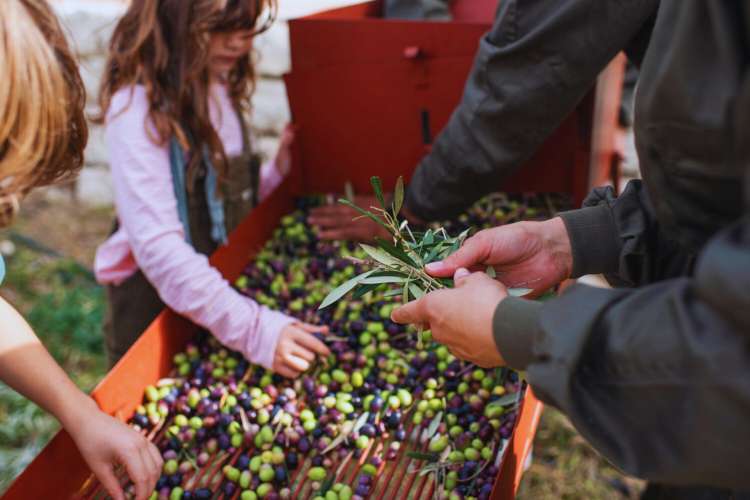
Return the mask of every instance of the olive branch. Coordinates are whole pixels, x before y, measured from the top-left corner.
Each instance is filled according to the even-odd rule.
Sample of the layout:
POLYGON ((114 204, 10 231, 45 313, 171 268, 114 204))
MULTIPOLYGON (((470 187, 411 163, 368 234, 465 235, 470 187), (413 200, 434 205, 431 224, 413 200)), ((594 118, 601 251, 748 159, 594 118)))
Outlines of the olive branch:
MULTIPOLYGON (((390 236, 390 241, 375 237, 377 247, 361 243, 360 248, 369 256, 367 263, 372 264, 372 269, 352 278, 331 291, 322 302, 319 309, 328 307, 354 290, 354 298, 359 298, 385 284, 399 286, 385 293, 386 297, 401 296, 403 303, 420 298, 429 292, 454 286, 453 280, 446 278, 434 278, 425 272, 425 266, 430 263, 443 260, 458 250, 469 235, 469 229, 454 237, 449 236, 443 226, 436 229, 430 228, 423 232, 412 231, 407 220, 399 220, 399 214, 403 206, 404 198, 404 184, 402 176, 397 181, 392 202, 387 205, 383 192, 380 177, 371 177, 371 184, 380 207, 371 206, 369 210, 361 208, 345 197, 338 202, 349 207, 361 214, 355 219, 368 218, 386 230, 390 236)), ((523 288, 511 288, 508 293, 517 296, 526 295, 531 290, 523 288)), ((486 272, 494 277, 494 270, 490 267, 486 272)))

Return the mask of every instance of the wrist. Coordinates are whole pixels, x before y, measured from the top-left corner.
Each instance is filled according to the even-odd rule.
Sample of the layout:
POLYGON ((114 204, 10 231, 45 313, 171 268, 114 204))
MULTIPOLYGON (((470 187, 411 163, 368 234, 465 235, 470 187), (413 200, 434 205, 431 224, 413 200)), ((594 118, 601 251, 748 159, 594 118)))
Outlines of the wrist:
POLYGON ((573 267, 573 259, 571 241, 563 219, 559 217, 555 217, 541 223, 544 227, 542 233, 545 246, 556 266, 560 271, 561 275, 561 279, 567 279, 571 276, 573 267))
POLYGON ((60 407, 54 412, 55 416, 64 428, 71 434, 75 434, 75 431, 79 426, 88 421, 87 416, 94 412, 100 411, 93 399, 78 389, 76 387, 71 393, 63 396, 60 407))

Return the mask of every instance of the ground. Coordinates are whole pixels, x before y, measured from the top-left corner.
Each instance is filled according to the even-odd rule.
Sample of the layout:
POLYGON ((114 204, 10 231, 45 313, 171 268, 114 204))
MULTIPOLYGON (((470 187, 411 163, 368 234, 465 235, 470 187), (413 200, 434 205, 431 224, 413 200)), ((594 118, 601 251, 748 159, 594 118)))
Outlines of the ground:
MULTIPOLYGON (((77 202, 63 190, 56 190, 53 195, 37 193, 25 202, 20 219, 11 231, 0 231, 0 249, 7 253, 8 275, 1 294, 18 307, 28 319, 44 343, 81 388, 89 391, 107 371, 102 342, 101 325, 104 308, 103 290, 94 281, 90 271, 96 246, 104 240, 111 229, 113 218, 112 210, 91 208, 77 202)), ((525 500, 552 499, 635 499, 642 486, 641 482, 623 476, 603 460, 576 432, 565 417, 552 409, 546 408, 536 437, 533 462, 524 477, 519 498, 525 500)), ((0 461, 0 494, 59 428, 53 419, 5 386, 0 385, 0 461)))

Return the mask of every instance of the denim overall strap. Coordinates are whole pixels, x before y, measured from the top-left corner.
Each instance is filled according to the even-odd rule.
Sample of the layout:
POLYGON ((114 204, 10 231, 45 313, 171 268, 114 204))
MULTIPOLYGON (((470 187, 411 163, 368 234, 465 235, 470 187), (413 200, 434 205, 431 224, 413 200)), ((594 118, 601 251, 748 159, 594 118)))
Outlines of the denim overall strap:
MULTIPOLYGON (((227 236, 223 201, 218 195, 218 177, 208 154, 208 150, 204 149, 203 156, 204 164, 206 168, 205 195, 211 222, 211 239, 218 244, 227 244, 227 236)), ((170 142, 170 166, 172 175, 174 192, 177 203, 178 214, 185 233, 185 240, 192 245, 190 227, 185 170, 185 156, 182 148, 176 139, 172 138, 170 142)))
POLYGON ((207 148, 204 148, 203 155, 207 173, 205 182, 206 200, 211 221, 211 237, 214 242, 221 245, 225 245, 228 241, 226 228, 224 206, 223 200, 218 195, 218 181, 216 171, 210 159, 207 148))
POLYGON ((183 150, 174 136, 170 141, 169 157, 174 193, 177 204, 178 215, 184 231, 186 242, 192 245, 190 230, 185 172, 185 163, 183 150))

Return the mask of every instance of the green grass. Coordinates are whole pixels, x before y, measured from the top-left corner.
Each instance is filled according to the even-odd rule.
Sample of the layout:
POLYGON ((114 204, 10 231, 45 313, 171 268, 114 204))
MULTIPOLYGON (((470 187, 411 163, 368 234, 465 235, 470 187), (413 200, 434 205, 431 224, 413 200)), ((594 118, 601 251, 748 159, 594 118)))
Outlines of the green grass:
MULTIPOLYGON (((89 271, 70 259, 52 259, 20 247, 12 256, 6 257, 7 275, 0 292, 24 315, 49 351, 83 390, 89 391, 107 371, 101 331, 104 311, 104 292, 95 282, 89 271)), ((4 491, 13 479, 36 455, 60 427, 55 419, 0 382, 0 486, 0 492, 4 491)))

